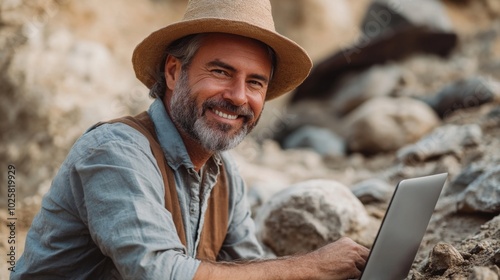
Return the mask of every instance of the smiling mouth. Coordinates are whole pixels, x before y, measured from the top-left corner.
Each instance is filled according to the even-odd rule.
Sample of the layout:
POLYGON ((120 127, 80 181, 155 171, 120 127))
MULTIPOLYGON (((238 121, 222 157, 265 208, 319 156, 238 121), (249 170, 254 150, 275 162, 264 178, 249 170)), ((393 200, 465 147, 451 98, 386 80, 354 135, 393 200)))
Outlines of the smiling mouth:
POLYGON ((213 112, 220 117, 226 119, 230 120, 234 120, 238 118, 238 115, 227 114, 218 110, 214 109, 213 108, 213 112))

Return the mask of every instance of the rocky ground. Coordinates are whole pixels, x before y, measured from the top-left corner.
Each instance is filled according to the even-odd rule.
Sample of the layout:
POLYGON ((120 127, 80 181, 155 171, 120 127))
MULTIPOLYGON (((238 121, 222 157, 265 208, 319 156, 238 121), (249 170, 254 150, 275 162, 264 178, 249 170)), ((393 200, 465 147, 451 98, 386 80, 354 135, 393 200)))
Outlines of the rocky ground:
MULTIPOLYGON (((390 6, 395 12, 392 23, 409 21, 412 27, 422 22, 438 31, 444 43, 453 45, 446 56, 434 47, 434 53, 404 47, 402 40, 386 53, 372 54, 368 42, 377 42, 382 34, 358 27, 363 20, 370 1, 347 1, 311 0, 273 1, 279 30, 305 46, 317 65, 325 61, 343 62, 338 74, 327 79, 333 83, 308 93, 312 98, 290 101, 302 93, 268 103, 261 125, 233 153, 249 189, 248 193, 259 231, 259 239, 269 247, 268 255, 283 255, 313 249, 345 234, 370 247, 396 183, 403 179, 448 171, 448 179, 408 279, 500 279, 500 89, 500 8, 496 0, 466 1, 443 1, 441 7, 424 13, 408 12, 417 10, 404 1, 375 1, 390 6), (431 15, 435 20, 414 18, 416 14, 431 15), (366 57, 391 58, 385 61, 367 61, 366 57), (404 49, 400 56, 393 56, 398 49, 404 49)), ((0 110, 5 121, 0 124, 2 143, 0 157, 4 166, 15 163, 17 172, 16 255, 22 254, 26 232, 54 173, 74 140, 94 122, 144 110, 150 104, 146 92, 134 78, 129 60, 133 47, 146 34, 166 23, 158 12, 173 21, 179 18, 185 2, 181 0, 136 2, 122 5, 116 1, 9 1, 1 1, 0 26, 0 89, 3 99, 0 110)), ((3 225, 0 229, 0 252, 4 257, 9 251, 9 229, 3 225)), ((1 188, 0 221, 7 223, 6 190, 1 188)), ((0 263, 0 279, 7 279, 7 261, 0 263)), ((320 79, 313 86, 323 85, 324 79, 320 79)))

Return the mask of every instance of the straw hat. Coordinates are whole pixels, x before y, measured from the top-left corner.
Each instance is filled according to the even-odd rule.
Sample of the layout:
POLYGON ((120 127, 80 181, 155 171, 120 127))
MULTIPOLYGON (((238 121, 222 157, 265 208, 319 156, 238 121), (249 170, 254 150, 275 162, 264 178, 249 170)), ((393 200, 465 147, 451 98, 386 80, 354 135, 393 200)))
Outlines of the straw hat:
POLYGON ((312 66, 311 60, 305 51, 299 45, 287 38, 277 33, 275 29, 269 0, 189 0, 187 9, 182 20, 165 27, 152 33, 139 44, 134 51, 132 59, 133 65, 137 78, 149 88, 153 86, 156 80, 155 75, 156 70, 161 61, 165 48, 174 41, 190 34, 214 32, 234 34, 256 39, 270 46, 276 52, 277 62, 272 80, 269 85, 266 100, 270 100, 294 89, 307 78, 312 66))

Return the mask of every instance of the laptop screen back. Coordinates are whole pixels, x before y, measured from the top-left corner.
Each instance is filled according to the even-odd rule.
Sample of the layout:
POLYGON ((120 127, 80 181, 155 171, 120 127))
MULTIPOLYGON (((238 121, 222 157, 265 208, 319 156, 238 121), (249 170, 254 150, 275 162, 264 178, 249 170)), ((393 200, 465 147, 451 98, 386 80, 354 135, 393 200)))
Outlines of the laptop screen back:
POLYGON ((447 177, 447 173, 443 173, 424 177, 410 179, 401 181, 396 188, 373 245, 364 270, 360 279, 365 280, 375 280, 379 279, 388 280, 400 280, 406 278, 410 270, 426 230, 442 189, 447 177))

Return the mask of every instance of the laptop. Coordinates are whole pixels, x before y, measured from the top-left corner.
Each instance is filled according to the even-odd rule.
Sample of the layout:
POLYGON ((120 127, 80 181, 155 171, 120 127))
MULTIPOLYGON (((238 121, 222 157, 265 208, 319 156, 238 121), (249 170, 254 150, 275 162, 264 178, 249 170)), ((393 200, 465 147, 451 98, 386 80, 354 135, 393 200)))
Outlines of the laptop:
POLYGON ((399 183, 394 192, 385 215, 374 242, 362 274, 359 280, 401 280, 406 278, 409 272, 427 228, 429 222, 447 177, 448 173, 442 173, 434 175, 404 180, 399 183))

